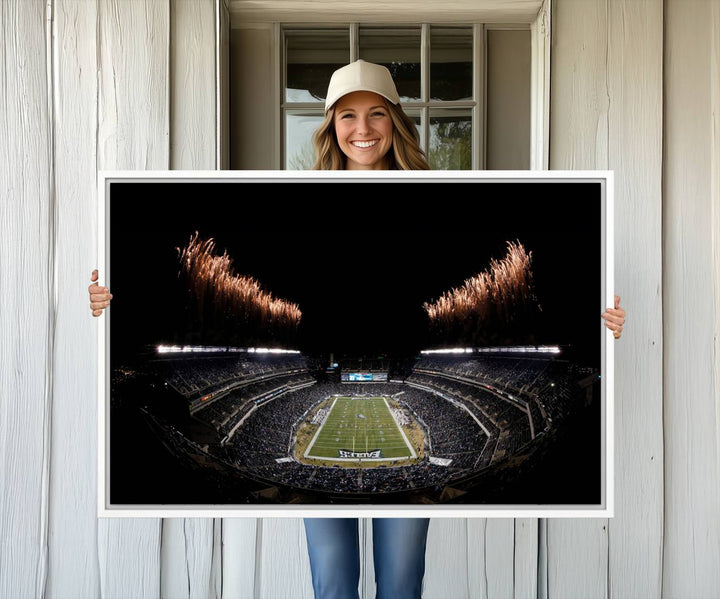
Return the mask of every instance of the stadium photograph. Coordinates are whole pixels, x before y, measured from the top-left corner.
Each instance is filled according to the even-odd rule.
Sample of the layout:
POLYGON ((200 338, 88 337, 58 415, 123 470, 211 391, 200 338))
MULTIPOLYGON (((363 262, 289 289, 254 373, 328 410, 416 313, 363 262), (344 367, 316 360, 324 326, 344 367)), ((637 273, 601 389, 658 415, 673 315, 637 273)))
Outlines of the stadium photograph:
POLYGON ((106 200, 107 283, 114 297, 107 321, 104 445, 106 503, 111 507, 388 506, 596 507, 604 504, 606 400, 602 392, 603 302, 603 189, 598 181, 390 180, 345 181, 289 180, 257 181, 240 177, 236 180, 120 180, 109 184, 106 200))

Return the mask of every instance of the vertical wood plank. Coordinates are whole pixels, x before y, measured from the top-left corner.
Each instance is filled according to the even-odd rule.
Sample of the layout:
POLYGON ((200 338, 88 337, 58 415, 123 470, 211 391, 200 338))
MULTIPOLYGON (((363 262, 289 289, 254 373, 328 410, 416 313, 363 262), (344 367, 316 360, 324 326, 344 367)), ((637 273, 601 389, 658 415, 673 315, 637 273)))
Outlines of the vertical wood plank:
MULTIPOLYGON (((100 69, 99 76, 98 150, 98 167, 102 170, 120 169, 163 170, 169 167, 168 64, 169 3, 165 2, 127 2, 120 0, 99 0, 98 7, 100 69)), ((102 597, 110 597, 156 598, 160 595, 162 519, 104 519, 99 521, 98 540, 102 597)), ((99 326, 105 326, 101 316, 99 326)))
POLYGON ((210 579, 211 583, 211 587, 208 594, 211 599, 221 599, 223 592, 223 519, 217 518, 213 520, 213 541, 211 567, 210 579))
MULTIPOLYGON (((170 168, 182 170, 211 170, 215 168, 216 156, 216 126, 215 11, 214 0, 170 0, 169 88, 170 114, 170 168)), ((220 586, 221 569, 218 565, 221 558, 212 551, 215 541, 214 523, 212 519, 189 519, 171 518, 165 520, 163 527, 161 566, 161 595, 168 598, 213 597, 220 586)))
POLYGON ((101 589, 101 598, 106 599, 122 599, 126 598, 155 599, 160 595, 160 550, 163 520, 159 519, 101 519, 98 526, 98 555, 101 589))
POLYGON ((540 518, 538 521, 538 560, 537 583, 537 593, 538 599, 548 599, 548 561, 547 556, 548 552, 547 539, 547 532, 548 518, 540 518))
POLYGON ((573 599, 580 597, 587 599, 597 598, 604 599, 609 596, 607 592, 608 552, 607 519, 591 519, 582 521, 567 519, 558 519, 548 521, 548 570, 547 575, 548 597, 553 597, 573 599))
POLYGON ((97 247, 96 206, 97 43, 96 39, 97 3, 80 0, 56 0, 53 7, 54 113, 56 220, 57 320, 54 359, 50 498, 49 573, 46 594, 47 598, 98 597, 100 592, 97 540, 96 464, 97 456, 97 366, 95 322, 89 310, 87 289, 97 247))
MULTIPOLYGON (((607 18, 607 0, 591 0, 580 2, 569 0, 552 0, 552 29, 551 68, 550 169, 608 169, 608 125, 609 95, 607 87, 607 55, 608 51, 607 18)), ((608 567, 607 520, 558 518, 547 521, 547 572, 540 575, 547 583, 548 597, 565 597, 604 598, 608 596, 607 579, 608 567)))
MULTIPOLYGON (((713 388, 713 395, 717 398, 720 393, 720 5, 714 4, 712 8, 710 21, 713 26, 713 31, 711 51, 710 79, 712 121, 711 158, 711 229, 713 233, 712 244, 712 257, 714 288, 714 308, 713 347, 712 354, 715 358, 713 362, 711 377, 713 388)), ((720 430, 720 409, 716 409, 716 424, 715 431, 720 430)))
POLYGON ((608 24, 609 166, 615 176, 615 286, 628 315, 628 326, 621 340, 615 343, 615 517, 608 522, 609 564, 609 592, 616 597, 662 596, 663 497, 662 352, 662 139, 663 119, 662 106, 663 4, 661 0, 615 0, 608 3, 608 24))
POLYGON ((259 570, 257 547, 259 543, 258 534, 258 525, 261 520, 253 518, 228 518, 220 521, 222 525, 222 599, 250 599, 263 596, 256 592, 255 578, 256 566, 259 570))
POLYGON ((299 518, 263 518, 258 521, 262 529, 256 564, 256 584, 255 588, 256 596, 277 599, 313 599, 313 593, 310 566, 303 520, 299 518))
POLYGON ((720 29, 720 12, 715 2, 670 0, 665 3, 665 121, 664 238, 665 276, 663 280, 665 357, 664 367, 665 477, 665 541, 663 559, 663 592, 664 596, 717 597, 720 593, 720 463, 719 445, 720 391, 718 387, 718 299, 715 295, 718 278, 717 250, 720 233, 711 226, 716 223, 720 195, 718 191, 717 154, 719 145, 717 72, 720 29))
POLYGON ((215 34, 216 30, 214 0, 171 0, 170 11, 171 19, 170 42, 170 168, 176 170, 213 170, 216 166, 216 49, 215 34))
POLYGON ((570 0, 552 0, 552 34, 551 55, 550 168, 571 170, 584 169, 606 169, 608 165, 607 145, 608 133, 608 94, 606 85, 607 29, 606 0, 588 0, 581 2, 570 0))
POLYGON ((213 550, 215 539, 214 520, 205 518, 165 518, 163 524, 161 562, 161 596, 170 599, 192 598, 203 599, 217 596, 215 581, 213 574, 213 550))
POLYGON ((514 555, 515 549, 514 520, 505 518, 489 519, 467 518, 467 580, 469 597, 482 599, 500 597, 514 597, 514 555))
POLYGON ((535 518, 515 518, 514 523, 514 589, 513 598, 518 599, 535 599, 538 595, 538 554, 539 532, 539 520, 535 518))
POLYGON ((54 316, 52 245, 51 135, 46 54, 46 17, 44 0, 4 2, 0 3, 0 64, 4 65, 0 85, 0 228, 0 417, 0 597, 41 597, 45 586, 48 501, 46 486, 49 466, 48 431, 53 370, 52 355, 54 316))
POLYGON ((164 170, 169 167, 168 60, 169 8, 168 2, 128 2, 121 0, 98 0, 100 48, 98 148, 98 164, 100 169, 164 170))
POLYGON ((514 585, 514 555, 515 551, 514 520, 505 518, 492 518, 487 520, 485 532, 485 545, 486 549, 485 564, 488 596, 492 598, 497 597, 512 597, 514 585))
POLYGON ((426 553, 426 568, 423 586, 423 599, 441 599, 450 596, 459 599, 465 599, 476 596, 472 591, 468 583, 469 569, 483 566, 479 563, 473 563, 471 557, 469 525, 470 520, 463 518, 431 518, 428 533, 426 553))

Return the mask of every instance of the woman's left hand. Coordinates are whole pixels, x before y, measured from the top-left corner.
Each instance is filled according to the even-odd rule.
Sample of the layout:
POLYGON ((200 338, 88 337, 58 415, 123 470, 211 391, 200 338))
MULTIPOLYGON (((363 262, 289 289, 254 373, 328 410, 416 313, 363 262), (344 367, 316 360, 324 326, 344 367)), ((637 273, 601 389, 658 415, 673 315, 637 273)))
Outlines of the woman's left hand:
POLYGON ((626 315, 625 310, 620 307, 620 297, 616 295, 614 298, 614 308, 608 308, 601 316, 605 321, 606 327, 612 331, 615 339, 619 339, 622 333, 626 315))

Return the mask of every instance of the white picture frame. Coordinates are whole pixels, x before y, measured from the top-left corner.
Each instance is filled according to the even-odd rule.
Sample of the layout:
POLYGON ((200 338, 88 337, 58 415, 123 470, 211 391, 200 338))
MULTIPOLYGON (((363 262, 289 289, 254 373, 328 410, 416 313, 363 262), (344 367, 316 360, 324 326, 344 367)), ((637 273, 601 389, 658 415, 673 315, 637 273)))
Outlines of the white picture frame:
MULTIPOLYGON (((363 172, 338 171, 100 171, 98 175, 98 221, 99 243, 98 263, 101 267, 101 280, 118 298, 127 289, 113 286, 113 261, 122 257, 113 255, 111 239, 116 220, 125 208, 117 198, 121 185, 127 198, 127 184, 157 185, 157 193, 143 196, 146 207, 164 197, 163 186, 182 184, 200 184, 204 190, 217 183, 237 185, 239 190, 267 188, 267 193, 237 194, 239 205, 259 205, 267 228, 280 206, 268 207, 269 202, 291 190, 298 195, 293 204, 309 207, 312 203, 305 190, 325 190, 326 185, 336 206, 343 206, 345 192, 354 193, 365 184, 377 185, 369 196, 388 196, 378 205, 391 206, 413 213, 431 207, 428 217, 429 226, 446 211, 457 205, 464 206, 465 212, 455 216, 459 226, 466 227, 465 219, 483 215, 483 198, 464 192, 487 189, 473 186, 491 183, 506 186, 502 198, 511 208, 502 208, 511 216, 516 198, 535 193, 548 183, 565 185, 570 189, 579 184, 600 184, 590 196, 579 195, 576 202, 594 202, 592 217, 600 247, 596 249, 599 257, 588 264, 597 282, 598 295, 588 298, 588 304, 599 308, 613 306, 613 172, 609 171, 389 171, 363 172), (401 190, 403 185, 412 185, 412 195, 401 190), (301 191, 295 185, 310 185, 301 191), (416 194, 422 189, 422 199, 416 194), (451 191, 446 186, 457 186, 451 191)), ((613 492, 613 379, 613 338, 597 314, 597 340, 599 380, 599 412, 600 464, 597 468, 600 501, 587 503, 432 503, 307 503, 224 503, 112 502, 110 487, 111 473, 110 426, 113 379, 110 361, 114 340, 111 334, 112 312, 125 309, 115 297, 99 326, 98 419, 98 517, 409 517, 595 517, 608 518, 614 515, 613 492)), ((541 195, 542 214, 569 231, 580 225, 553 205, 553 198, 541 195)), ((165 300, 158 291, 145 286, 137 289, 149 311, 163 308, 165 300)), ((361 208, 356 221, 371 230, 381 218, 379 212, 361 208)), ((137 237, 126 236, 127 244, 140 243, 143 214, 135 211, 132 217, 138 225, 137 237)), ((197 196, 197 213, 213 210, 212 202, 197 196)), ((137 268, 152 267, 152 256, 137 268)), ((569 272, 566 278, 570 286, 577 273, 569 272)), ((568 256, 579 249, 567 247, 568 256)), ((124 326, 129 336, 132 328, 124 326)))

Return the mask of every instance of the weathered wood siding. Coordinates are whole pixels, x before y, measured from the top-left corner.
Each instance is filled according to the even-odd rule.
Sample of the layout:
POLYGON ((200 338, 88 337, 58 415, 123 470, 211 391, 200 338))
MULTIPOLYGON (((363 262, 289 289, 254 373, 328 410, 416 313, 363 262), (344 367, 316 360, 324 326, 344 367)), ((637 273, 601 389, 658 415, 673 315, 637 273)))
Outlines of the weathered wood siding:
POLYGON ((0 9, 2 76, 0 80, 0 169, 0 354, 0 542, 0 597, 32 598, 42 593, 47 575, 47 560, 50 454, 50 413, 52 409, 52 370, 55 335, 54 258, 55 195, 52 188, 53 162, 52 118, 49 88, 50 65, 48 61, 45 5, 42 0, 1 4, 0 9))
POLYGON ((553 0, 551 90, 551 169, 609 169, 615 171, 615 287, 629 316, 627 329, 615 350, 615 519, 602 521, 549 520, 547 528, 548 597, 659 597, 661 593, 661 571, 663 524, 662 254, 662 173, 663 87, 662 72, 663 40, 663 3, 659 0, 584 0, 580 2, 553 0))
POLYGON ((717 597, 720 593, 720 451, 720 405, 719 298, 720 263, 718 259, 720 195, 718 162, 720 158, 720 81, 718 73, 720 51, 720 4, 701 0, 671 0, 666 3, 664 180, 663 185, 664 271, 663 287, 664 309, 664 363, 665 539, 663 556, 663 591, 669 597, 717 597))
MULTIPOLYGON (((224 0, 7 0, 0 3, 2 74, 0 81, 0 399, 0 597, 144 598, 312 597, 303 525, 300 519, 96 519, 97 329, 105 320, 90 317, 86 289, 97 255, 96 169, 214 169, 227 163, 227 84, 217 78, 227 67, 229 4, 224 0)), ((720 415, 720 3, 703 0, 552 0, 549 145, 551 169, 610 169, 615 171, 615 282, 629 316, 625 334, 615 348, 615 518, 601 520, 435 519, 430 523, 425 598, 564 597, 720 597, 720 458, 717 451, 720 415)), ((365 521, 362 590, 370 598, 374 589, 370 521, 365 521)))
POLYGON ((66 0, 54 4, 52 9, 54 72, 53 80, 55 149, 54 156, 57 237, 55 247, 57 271, 56 288, 57 329, 52 371, 52 417, 49 528, 49 569, 47 597, 54 598, 100 596, 100 580, 98 544, 98 523, 94 506, 96 501, 97 393, 96 327, 98 323, 87 323, 88 305, 87 288, 97 252, 96 178, 98 102, 97 4, 66 0))

